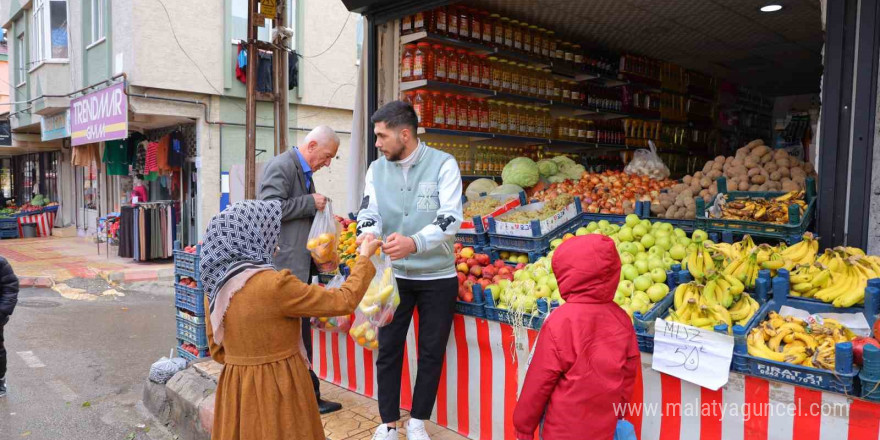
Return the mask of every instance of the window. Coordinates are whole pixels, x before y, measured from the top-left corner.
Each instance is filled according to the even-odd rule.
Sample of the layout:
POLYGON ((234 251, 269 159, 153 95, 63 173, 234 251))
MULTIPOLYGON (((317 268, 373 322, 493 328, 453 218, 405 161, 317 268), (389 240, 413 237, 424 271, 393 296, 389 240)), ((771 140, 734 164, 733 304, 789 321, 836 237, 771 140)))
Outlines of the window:
POLYGON ((20 33, 17 37, 15 41, 14 53, 16 70, 16 74, 15 81, 17 86, 24 84, 26 80, 26 59, 24 33, 20 33))
POLYGON ((91 42, 94 43, 99 41, 105 37, 105 24, 104 26, 105 7, 104 0, 91 0, 91 42))
POLYGON ((66 0, 34 0, 31 54, 32 58, 31 63, 35 65, 48 60, 68 60, 68 33, 67 4, 66 0))
POLYGON ((356 25, 356 65, 360 65, 361 61, 364 35, 364 19, 363 15, 358 14, 358 17, 356 25))
MULTIPOLYGON (((231 9, 232 39, 244 41, 247 39, 247 34, 248 0, 232 0, 231 5, 231 9)), ((264 41, 270 41, 270 32, 271 20, 266 20, 264 25, 258 29, 258 39, 264 41)), ((293 1, 288 0, 287 8, 290 12, 293 7, 293 1)), ((292 28, 292 20, 287 26, 292 28)), ((288 18, 292 18, 294 14, 290 14, 288 18)))

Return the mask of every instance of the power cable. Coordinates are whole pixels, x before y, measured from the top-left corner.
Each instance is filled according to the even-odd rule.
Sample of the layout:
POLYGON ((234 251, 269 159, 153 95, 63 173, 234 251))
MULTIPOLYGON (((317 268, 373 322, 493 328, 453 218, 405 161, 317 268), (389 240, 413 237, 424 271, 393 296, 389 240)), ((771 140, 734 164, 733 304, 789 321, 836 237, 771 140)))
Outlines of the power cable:
POLYGON ((315 55, 307 56, 303 55, 302 58, 306 59, 311 58, 315 58, 320 56, 327 52, 337 43, 345 29, 348 22, 352 14, 349 13, 339 32, 330 46, 323 51, 315 55))

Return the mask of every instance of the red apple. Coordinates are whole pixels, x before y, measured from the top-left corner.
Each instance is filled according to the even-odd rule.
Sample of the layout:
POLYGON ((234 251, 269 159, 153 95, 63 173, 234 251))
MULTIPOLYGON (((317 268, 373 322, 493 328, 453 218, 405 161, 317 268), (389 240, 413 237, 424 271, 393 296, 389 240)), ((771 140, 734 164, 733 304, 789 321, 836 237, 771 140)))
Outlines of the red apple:
POLYGON ((474 266, 473 265, 470 269, 470 274, 471 274, 478 277, 482 275, 482 268, 478 265, 474 266))
POLYGON ((457 271, 457 276, 459 285, 461 285, 466 279, 466 275, 463 273, 459 271, 458 273, 457 271))
POLYGON ((492 283, 490 280, 486 279, 482 279, 477 283, 479 283, 482 289, 485 290, 488 286, 492 284, 492 283))
POLYGON ((504 276, 513 274, 512 273, 512 271, 510 267, 506 265, 504 265, 498 269, 498 274, 504 276))
POLYGON ((477 278, 473 275, 468 275, 466 283, 469 281, 472 285, 473 284, 477 282, 477 278))
POLYGON ((516 270, 520 270, 524 268, 527 265, 523 263, 518 263, 515 267, 516 270))
POLYGON ((466 261, 467 265, 470 267, 477 266, 478 264, 477 260, 473 258, 468 258, 466 261))
POLYGON ((483 276, 490 279, 495 275, 498 273, 496 267, 490 265, 488 266, 483 267, 482 272, 483 276))
POLYGON ((467 264, 465 263, 461 263, 456 266, 457 271, 464 273, 467 273, 469 270, 469 268, 467 264))
POLYGON ((513 274, 509 273, 508 274, 502 275, 502 276, 510 281, 513 281, 514 279, 514 278, 513 274))
POLYGON ((499 269, 504 267, 506 266, 503 260, 499 259, 494 262, 494 266, 499 269))
POLYGON ((500 280, 505 279, 502 275, 498 274, 499 275, 495 275, 492 279, 493 284, 497 284, 500 280))
POLYGON ((465 281, 463 285, 463 291, 472 291, 473 286, 475 283, 475 281, 470 279, 469 279, 465 281))
POLYGON ((490 259, 489 255, 485 254, 476 254, 475 257, 479 264, 485 266, 490 264, 490 259))
POLYGON ((460 243, 455 243, 454 245, 454 249, 455 253, 459 253, 463 247, 464 246, 460 243))

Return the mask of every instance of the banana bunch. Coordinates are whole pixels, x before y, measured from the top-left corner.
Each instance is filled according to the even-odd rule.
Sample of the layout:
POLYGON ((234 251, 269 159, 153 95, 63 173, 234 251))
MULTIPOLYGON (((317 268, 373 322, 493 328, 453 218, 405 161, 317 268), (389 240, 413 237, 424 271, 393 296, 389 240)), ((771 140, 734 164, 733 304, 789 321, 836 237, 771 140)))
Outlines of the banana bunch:
POLYGON ((760 267, 757 261, 757 255, 751 253, 750 255, 736 260, 727 265, 723 270, 723 274, 733 277, 743 284, 747 288, 754 289, 760 267))
POLYGON ((806 231, 801 242, 787 248, 783 243, 776 249, 786 262, 785 268, 791 271, 795 266, 802 265, 809 265, 816 261, 819 247, 819 244, 812 233, 806 231))
POLYGON ((784 317, 775 312, 770 312, 767 320, 752 329, 747 339, 748 353, 753 356, 775 361, 831 370, 835 369, 835 343, 850 341, 856 337, 851 331, 834 319, 827 318, 816 324, 809 324, 798 318, 788 316, 784 317))
POLYGON ((796 266, 791 270, 790 277, 790 295, 795 296, 809 298, 813 298, 817 292, 829 286, 831 279, 831 271, 820 263, 817 262, 812 264, 804 264, 796 266))
POLYGON ((793 191, 772 199, 754 198, 728 201, 721 206, 721 218, 739 220, 758 221, 779 224, 783 224, 788 223, 789 217, 788 210, 790 205, 794 204, 798 206, 801 214, 806 210, 807 206, 803 199, 804 195, 803 191, 793 191))
POLYGON ((715 270, 715 263, 711 253, 707 246, 699 245, 689 251, 686 257, 682 262, 682 269, 687 269, 696 281, 701 282, 705 279, 707 273, 715 270))
POLYGON ((743 284, 734 278, 723 274, 713 273, 709 275, 705 285, 701 285, 695 282, 691 282, 679 285, 674 293, 674 303, 667 320, 710 330, 714 329, 714 325, 727 324, 728 333, 732 332, 733 325, 745 325, 758 310, 759 304, 747 294, 743 292, 744 288, 743 284))
POLYGON ((824 287, 813 293, 813 297, 832 304, 836 307, 850 307, 864 301, 865 288, 869 279, 880 277, 880 266, 876 257, 856 255, 851 255, 847 248, 838 247, 832 250, 827 248, 823 255, 816 262, 826 267, 830 273, 830 281, 824 287))

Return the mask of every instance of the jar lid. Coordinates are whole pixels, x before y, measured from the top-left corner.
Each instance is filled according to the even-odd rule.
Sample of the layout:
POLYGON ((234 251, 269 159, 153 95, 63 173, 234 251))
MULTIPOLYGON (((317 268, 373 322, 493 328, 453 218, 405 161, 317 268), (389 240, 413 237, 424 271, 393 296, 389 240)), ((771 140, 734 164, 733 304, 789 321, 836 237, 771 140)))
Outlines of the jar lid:
POLYGON ((520 26, 526 27, 530 26, 525 22, 522 22, 521 21, 520 26))
POLYGON ((459 49, 458 48, 457 53, 462 54, 466 54, 469 52, 465 49, 459 49))
POLYGON ((491 15, 490 13, 490 18, 496 18, 494 19, 500 18, 500 14, 496 13, 492 13, 491 15))
POLYGON ((501 17, 501 21, 509 21, 511 20, 507 17, 501 17))
POLYGON ((581 48, 581 45, 579 44, 573 44, 573 48, 581 49, 579 48, 581 48))
POLYGON ((519 24, 519 20, 514 20, 516 19, 512 20, 511 19, 511 24, 519 24))
POLYGON ((418 46, 415 44, 407 44, 403 46, 405 47, 403 48, 408 49, 414 49, 418 46))
POLYGON ((418 44, 417 42, 417 47, 430 47, 431 45, 431 43, 427 42, 419 42, 418 44))
POLYGON ((491 56, 487 58, 491 61, 497 61, 498 59, 497 57, 491 56))
POLYGON ((538 28, 538 26, 536 25, 530 25, 529 28, 533 30, 537 30, 538 28))
POLYGON ((443 45, 439 44, 435 44, 431 47, 434 49, 443 49, 444 47, 443 45))

